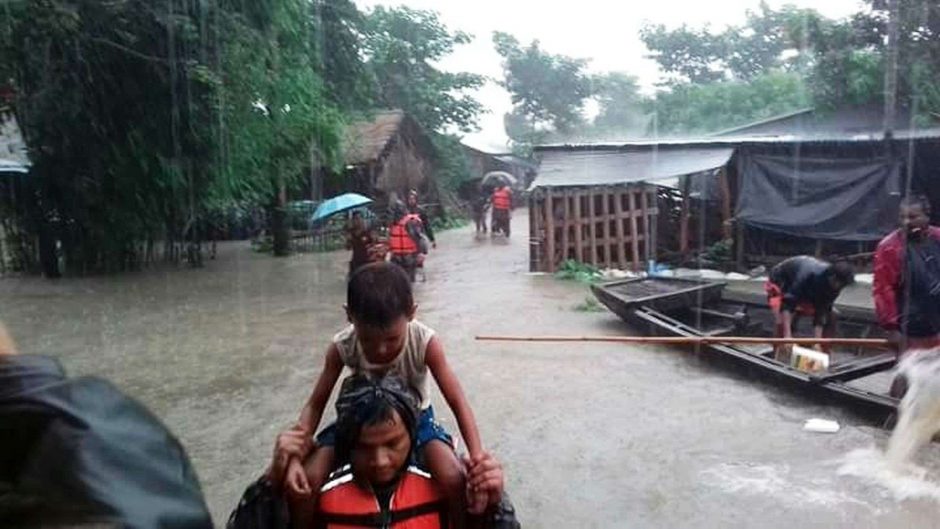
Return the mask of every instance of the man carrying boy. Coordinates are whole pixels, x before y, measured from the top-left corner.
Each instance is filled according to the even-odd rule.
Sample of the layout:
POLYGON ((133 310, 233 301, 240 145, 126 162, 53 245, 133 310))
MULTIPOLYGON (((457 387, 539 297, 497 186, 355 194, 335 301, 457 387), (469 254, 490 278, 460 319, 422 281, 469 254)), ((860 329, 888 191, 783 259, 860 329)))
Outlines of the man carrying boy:
MULTIPOLYGON (((447 508, 437 484, 423 471, 414 465, 413 452, 418 432, 419 398, 404 381, 395 375, 373 378, 363 375, 353 375, 345 379, 336 401, 336 460, 341 469, 333 474, 320 495, 315 526, 327 529, 334 527, 378 527, 384 521, 391 521, 391 526, 442 528, 450 527, 447 508)), ((478 465, 465 464, 468 468, 468 486, 486 492, 490 499, 484 517, 469 517, 468 521, 472 526, 518 528, 518 522, 514 522, 514 511, 503 494, 503 474, 499 461, 485 453, 478 465)), ((276 450, 302 458, 310 444, 310 438, 297 429, 279 435, 276 450)), ((269 476, 274 481, 283 480, 284 466, 274 465, 269 476)))
MULTIPOLYGON (((393 374, 403 378, 421 397, 416 444, 417 454, 445 494, 453 520, 460 522, 463 511, 480 512, 488 501, 486 494, 466 495, 464 470, 454 451, 451 437, 435 420, 430 401, 430 374, 434 378, 455 416, 471 460, 475 464, 482 460, 484 454, 474 415, 457 379, 447 362, 442 345, 433 330, 414 319, 417 307, 414 302, 409 277, 400 267, 390 263, 373 263, 357 269, 348 282, 346 312, 351 325, 336 335, 326 353, 324 368, 300 416, 298 428, 310 436, 319 424, 326 404, 343 368, 348 367, 355 373, 375 377, 393 374)), ((336 463, 334 427, 327 427, 317 438, 318 447, 304 463, 294 458, 289 465, 285 483, 288 496, 295 498, 301 520, 309 519, 319 490, 336 463)))

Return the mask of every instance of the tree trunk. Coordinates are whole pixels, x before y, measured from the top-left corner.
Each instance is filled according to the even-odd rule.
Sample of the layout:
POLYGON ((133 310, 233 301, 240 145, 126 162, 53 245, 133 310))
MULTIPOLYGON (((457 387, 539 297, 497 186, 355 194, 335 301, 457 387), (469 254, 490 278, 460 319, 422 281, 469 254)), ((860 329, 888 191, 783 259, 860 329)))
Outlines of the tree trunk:
POLYGON ((273 204, 271 214, 271 228, 273 241, 273 252, 274 256, 285 256, 289 255, 289 237, 286 210, 286 188, 282 183, 273 204))

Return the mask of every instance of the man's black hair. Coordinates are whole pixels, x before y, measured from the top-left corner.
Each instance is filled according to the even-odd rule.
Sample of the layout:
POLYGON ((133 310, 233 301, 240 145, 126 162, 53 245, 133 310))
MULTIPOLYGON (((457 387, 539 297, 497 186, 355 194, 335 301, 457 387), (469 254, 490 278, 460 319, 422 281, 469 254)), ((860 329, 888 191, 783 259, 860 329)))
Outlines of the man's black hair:
POLYGON ((411 283, 407 273, 395 263, 379 262, 362 266, 352 274, 347 287, 347 309, 351 317, 358 323, 377 328, 387 328, 400 317, 408 317, 414 305, 411 283))
POLYGON ((923 212, 929 216, 931 212, 931 206, 928 198, 922 194, 913 194, 904 198, 900 203, 900 207, 912 207, 917 206, 921 208, 923 212))
POLYGON ((855 272, 854 267, 848 260, 839 260, 832 264, 829 270, 831 276, 836 278, 842 285, 846 286, 854 284, 855 280, 855 272))
POLYGON ((362 428, 391 420, 394 412, 400 417, 410 437, 413 449, 416 439, 418 408, 418 397, 404 380, 396 375, 388 375, 375 379, 363 374, 351 376, 345 379, 336 402, 337 419, 336 424, 336 451, 337 461, 341 464, 349 463, 351 451, 356 446, 362 428))

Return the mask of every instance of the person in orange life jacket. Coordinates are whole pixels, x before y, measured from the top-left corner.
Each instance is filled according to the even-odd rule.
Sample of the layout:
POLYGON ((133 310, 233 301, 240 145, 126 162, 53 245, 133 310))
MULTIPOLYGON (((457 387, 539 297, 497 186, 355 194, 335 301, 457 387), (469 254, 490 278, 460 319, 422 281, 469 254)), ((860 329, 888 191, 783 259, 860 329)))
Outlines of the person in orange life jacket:
POLYGON ((391 256, 390 260, 405 270, 413 283, 415 279, 416 269, 420 263, 423 254, 428 251, 423 247, 422 226, 419 215, 411 213, 401 204, 397 202, 392 209, 392 222, 389 228, 389 252, 391 256))
MULTIPOLYGON (((418 413, 418 397, 399 376, 392 374, 377 378, 356 374, 345 380, 336 402, 337 418, 335 431, 337 461, 345 466, 333 474, 321 491, 313 527, 379 527, 384 522, 393 528, 442 528, 451 526, 447 521, 449 514, 443 494, 430 476, 412 464, 416 441, 420 428, 418 413)), ((498 462, 487 453, 477 466, 465 461, 468 471, 468 485, 486 494, 489 508, 496 506, 503 493, 503 473, 498 462)), ((282 434, 278 441, 285 451, 301 453, 310 438, 293 430, 282 434)), ((473 515, 466 520, 475 525, 483 520, 473 515)))
POLYGON ((406 200, 406 204, 408 213, 416 215, 420 218, 423 231, 431 243, 432 248, 436 248, 436 240, 433 231, 433 229, 426 211, 419 205, 418 198, 418 193, 416 189, 411 189, 406 200))
MULTIPOLYGON (((371 263, 360 268, 352 275, 347 286, 347 315, 352 325, 336 334, 326 353, 324 367, 302 411, 296 428, 309 436, 316 431, 333 388, 345 368, 372 376, 396 373, 407 379, 410 386, 422 396, 417 439, 417 453, 446 494, 451 512, 477 512, 483 508, 487 498, 475 495, 467 506, 465 472, 454 451, 451 436, 436 422, 430 400, 430 384, 433 377, 456 419, 474 466, 485 457, 474 414, 455 374, 450 368, 440 341, 433 330, 413 318, 417 310, 408 276, 401 268, 390 263, 371 263)), ((317 437, 317 447, 309 458, 292 456, 284 484, 288 498, 294 498, 299 520, 312 515, 304 510, 316 505, 314 499, 325 479, 335 467, 335 427, 329 425, 317 437)))
POLYGON ((500 230, 507 238, 510 234, 510 225, 512 202, 512 191, 505 182, 501 182, 500 186, 493 191, 491 198, 492 209, 491 230, 491 234, 494 235, 500 230))
MULTIPOLYGON (((775 316, 776 324, 775 337, 792 338, 792 331, 800 315, 813 316, 814 337, 820 338, 834 334, 835 326, 835 317, 833 313, 833 304, 843 288, 854 283, 854 270, 848 262, 842 261, 833 264, 808 256, 795 256, 781 262, 773 268, 765 285, 769 305, 775 316)), ((790 346, 775 347, 775 359, 783 361, 789 354, 790 346)), ((829 347, 822 347, 823 352, 829 353, 829 347)))

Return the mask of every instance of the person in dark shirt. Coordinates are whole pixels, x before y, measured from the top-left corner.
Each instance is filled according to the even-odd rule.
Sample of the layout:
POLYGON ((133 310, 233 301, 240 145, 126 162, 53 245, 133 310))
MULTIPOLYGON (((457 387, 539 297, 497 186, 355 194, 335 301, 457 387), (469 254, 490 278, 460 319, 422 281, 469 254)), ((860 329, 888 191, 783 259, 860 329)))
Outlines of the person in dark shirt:
POLYGON ((429 218, 425 210, 418 204, 418 194, 417 190, 413 189, 409 191, 407 202, 407 207, 408 213, 418 215, 421 220, 424 234, 431 243, 432 247, 436 249, 436 241, 429 218))
MULTIPOLYGON (((833 315, 833 304, 843 288, 854 283, 854 271, 850 263, 843 261, 831 263, 808 256, 797 256, 785 260, 774 267, 765 286, 770 307, 775 316, 776 337, 790 338, 799 316, 804 315, 813 317, 814 337, 819 338, 832 335, 835 328, 835 319, 833 315)), ((784 360, 790 347, 778 347, 775 352, 777 360, 784 360)), ((822 351, 829 352, 828 347, 822 347, 822 351)))
POLYGON ((355 212, 347 229, 347 239, 346 243, 347 249, 352 249, 352 254, 349 266, 349 272, 350 276, 356 269, 371 262, 370 247, 378 241, 371 229, 368 228, 360 212, 355 212))

